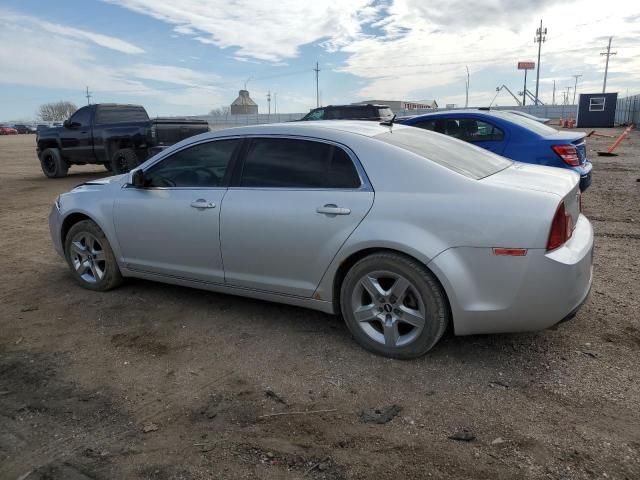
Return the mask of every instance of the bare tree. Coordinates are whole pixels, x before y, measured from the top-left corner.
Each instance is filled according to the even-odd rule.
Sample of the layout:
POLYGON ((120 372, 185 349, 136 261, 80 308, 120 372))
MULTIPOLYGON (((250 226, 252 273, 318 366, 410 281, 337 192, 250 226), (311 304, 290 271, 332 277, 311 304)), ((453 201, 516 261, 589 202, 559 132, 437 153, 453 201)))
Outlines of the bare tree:
POLYGON ((230 114, 230 107, 228 106, 224 106, 220 107, 217 107, 212 109, 209 113, 209 115, 216 116, 226 116, 230 114))
POLYGON ((77 106, 71 102, 67 101, 59 101, 44 104, 40 106, 37 113, 37 117, 42 121, 62 121, 67 119, 77 110, 77 106))

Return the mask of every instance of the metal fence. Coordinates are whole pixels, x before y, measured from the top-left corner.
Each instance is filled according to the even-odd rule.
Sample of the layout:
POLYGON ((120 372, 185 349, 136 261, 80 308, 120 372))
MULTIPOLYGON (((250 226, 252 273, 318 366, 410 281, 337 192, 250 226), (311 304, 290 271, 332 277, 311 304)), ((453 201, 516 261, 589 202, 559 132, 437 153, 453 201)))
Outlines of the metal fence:
MULTIPOLYGON (((286 122, 298 120, 303 117, 306 113, 281 113, 276 114, 225 115, 219 116, 208 115, 193 117, 206 120, 212 129, 217 129, 236 126, 264 124, 286 122)), ((568 118, 575 118, 577 110, 577 105, 530 105, 528 106, 516 106, 492 107, 492 109, 501 110, 516 110, 525 112, 536 116, 553 119, 568 118)), ((452 109, 439 108, 439 109, 401 110, 393 112, 399 117, 417 115, 439 111, 448 110, 457 110, 456 108, 452 109)))
POLYGON ((617 101, 615 119, 615 125, 627 125, 632 123, 636 124, 640 123, 640 95, 628 96, 630 97, 619 98, 617 101))

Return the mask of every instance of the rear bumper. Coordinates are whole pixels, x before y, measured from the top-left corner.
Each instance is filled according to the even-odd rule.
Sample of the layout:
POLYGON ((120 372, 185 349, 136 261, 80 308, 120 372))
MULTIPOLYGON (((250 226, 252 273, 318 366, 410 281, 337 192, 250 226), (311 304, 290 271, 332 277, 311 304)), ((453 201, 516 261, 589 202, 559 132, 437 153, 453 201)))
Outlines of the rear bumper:
POLYGON ((581 215, 571 238, 565 245, 551 252, 541 249, 530 249, 524 257, 495 256, 490 248, 459 247, 447 250, 430 262, 429 266, 442 282, 449 299, 453 318, 455 333, 461 335, 533 331, 548 328, 568 318, 577 311, 587 298, 592 282, 593 229, 587 219, 581 215))
POLYGON ((579 171, 580 175, 580 184, 579 186, 581 191, 585 191, 591 184, 592 180, 592 163, 587 160, 581 167, 581 171, 579 171))

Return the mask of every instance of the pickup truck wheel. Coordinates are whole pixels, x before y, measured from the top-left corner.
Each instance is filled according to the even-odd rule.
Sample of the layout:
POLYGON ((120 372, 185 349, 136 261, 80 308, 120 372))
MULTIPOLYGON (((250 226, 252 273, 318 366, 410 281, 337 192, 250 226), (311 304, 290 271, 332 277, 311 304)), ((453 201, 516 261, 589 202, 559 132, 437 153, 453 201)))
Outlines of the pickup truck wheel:
POLYGON ((122 174, 126 173, 135 168, 139 165, 138 159, 135 153, 132 149, 121 149, 116 151, 112 157, 111 165, 113 173, 118 174, 122 174))
POLYGON ((104 233, 97 224, 90 220, 84 220, 72 225, 65 239, 65 257, 75 280, 85 288, 98 291, 106 291, 119 286, 122 282, 122 276, 110 245, 104 233))
POLYGON ((60 152, 57 148, 47 148, 40 155, 40 161, 43 172, 48 178, 58 178, 67 176, 68 172, 69 166, 62 158, 60 152))

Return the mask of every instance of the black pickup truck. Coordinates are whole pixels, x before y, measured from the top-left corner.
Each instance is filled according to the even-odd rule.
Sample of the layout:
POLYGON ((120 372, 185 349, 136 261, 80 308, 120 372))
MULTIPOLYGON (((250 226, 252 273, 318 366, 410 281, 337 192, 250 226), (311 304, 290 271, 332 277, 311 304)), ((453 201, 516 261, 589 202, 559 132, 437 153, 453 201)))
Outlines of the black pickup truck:
POLYGON ((103 164, 106 169, 118 174, 127 172, 161 150, 188 137, 209 131, 206 120, 171 118, 160 118, 150 119, 144 107, 136 105, 110 104, 95 104, 80 108, 60 127, 38 130, 36 139, 37 143, 37 151, 44 174, 50 178, 66 176, 70 165, 103 164))

